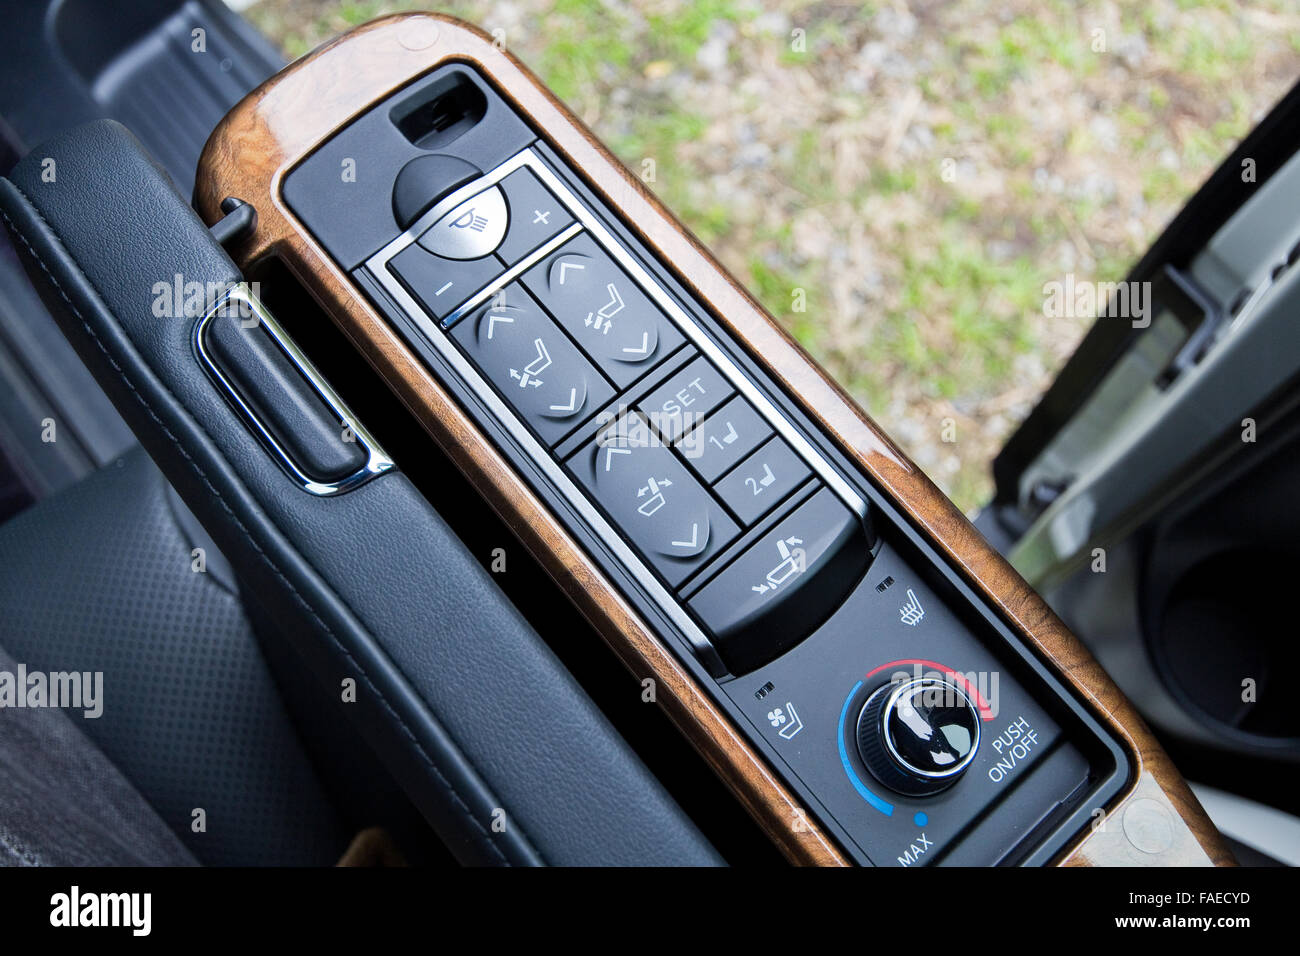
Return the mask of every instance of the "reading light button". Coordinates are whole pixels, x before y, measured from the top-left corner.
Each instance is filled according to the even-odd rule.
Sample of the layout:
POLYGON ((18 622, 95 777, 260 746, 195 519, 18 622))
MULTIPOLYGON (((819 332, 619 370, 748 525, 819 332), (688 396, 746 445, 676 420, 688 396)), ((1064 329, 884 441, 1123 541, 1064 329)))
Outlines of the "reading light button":
POLYGON ((501 242, 506 232, 509 216, 504 196, 498 187, 493 186, 464 201, 443 216, 419 237, 419 244, 434 254, 448 259, 461 260, 479 259, 492 253, 501 242))

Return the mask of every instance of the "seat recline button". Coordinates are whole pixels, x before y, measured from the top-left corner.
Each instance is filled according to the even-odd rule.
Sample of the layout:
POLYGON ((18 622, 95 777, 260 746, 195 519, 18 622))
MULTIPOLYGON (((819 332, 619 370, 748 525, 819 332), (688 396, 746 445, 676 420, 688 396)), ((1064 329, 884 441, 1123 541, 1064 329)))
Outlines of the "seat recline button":
POLYGON ((453 326, 452 335, 501 395, 549 445, 555 443, 614 396, 613 389, 519 284, 512 283, 485 306, 453 326))
POLYGON ((869 536, 863 524, 828 488, 821 489, 765 534, 692 597, 688 603, 713 634, 715 647, 733 673, 743 674, 769 661, 804 639, 834 612, 864 573, 871 557, 869 536))
POLYGON ((571 469, 610 516, 616 529, 628 537, 673 587, 730 543, 739 529, 708 492, 667 447, 651 436, 643 421, 632 414, 578 452, 570 462, 571 469))
POLYGON ((492 253, 502 241, 507 228, 509 216, 505 199, 499 187, 493 186, 458 204, 420 235, 418 240, 421 246, 438 256, 455 260, 479 259, 492 253))

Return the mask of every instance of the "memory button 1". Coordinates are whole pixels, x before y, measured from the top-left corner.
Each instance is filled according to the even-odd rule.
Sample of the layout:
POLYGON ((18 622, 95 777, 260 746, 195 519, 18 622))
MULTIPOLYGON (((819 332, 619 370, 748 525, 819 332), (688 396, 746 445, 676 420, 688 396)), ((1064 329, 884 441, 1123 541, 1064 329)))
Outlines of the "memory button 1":
POLYGON ((736 396, 678 441, 676 447, 692 468, 707 482, 712 483, 772 435, 772 428, 746 400, 736 396))

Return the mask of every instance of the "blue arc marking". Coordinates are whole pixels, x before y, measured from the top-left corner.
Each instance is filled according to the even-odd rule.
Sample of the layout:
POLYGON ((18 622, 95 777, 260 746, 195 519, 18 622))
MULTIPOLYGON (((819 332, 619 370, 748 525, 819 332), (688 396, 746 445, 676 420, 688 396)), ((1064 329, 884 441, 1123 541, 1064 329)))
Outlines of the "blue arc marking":
POLYGON ((886 816, 892 816, 894 807, 865 786, 851 764, 845 744, 845 725, 850 703, 863 685, 863 681, 858 681, 844 702, 839 720, 838 747, 842 764, 851 783, 865 801, 886 816))

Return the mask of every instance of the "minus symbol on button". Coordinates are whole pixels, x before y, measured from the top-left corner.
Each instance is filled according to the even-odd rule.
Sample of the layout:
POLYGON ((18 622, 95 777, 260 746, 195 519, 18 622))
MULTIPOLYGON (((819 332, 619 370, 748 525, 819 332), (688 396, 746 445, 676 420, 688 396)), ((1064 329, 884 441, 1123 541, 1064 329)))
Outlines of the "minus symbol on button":
POLYGON ((453 285, 453 281, 449 281, 434 293, 435 297, 439 296, 449 289, 453 285))

